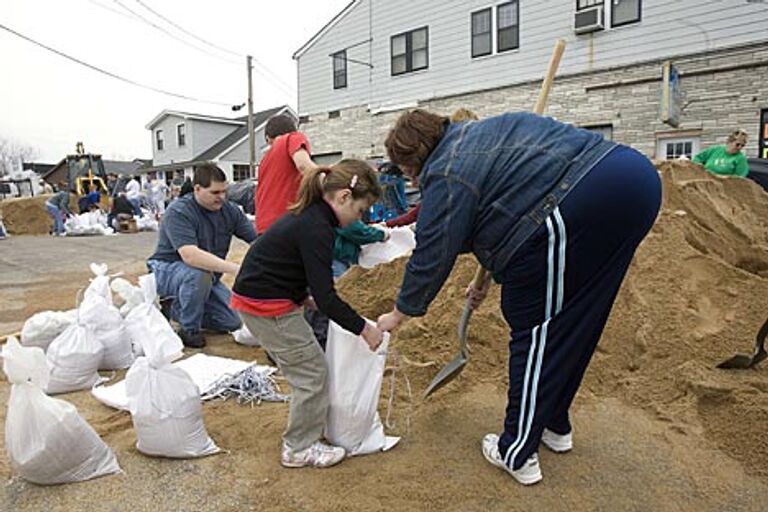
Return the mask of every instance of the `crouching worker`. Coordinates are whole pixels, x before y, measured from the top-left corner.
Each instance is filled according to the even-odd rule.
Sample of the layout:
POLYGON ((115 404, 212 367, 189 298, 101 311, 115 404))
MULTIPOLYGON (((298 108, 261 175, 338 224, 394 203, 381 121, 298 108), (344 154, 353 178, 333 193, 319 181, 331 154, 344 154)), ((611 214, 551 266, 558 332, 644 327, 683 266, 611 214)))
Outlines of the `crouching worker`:
POLYGON ((174 297, 170 316, 180 324, 179 334, 186 347, 201 348, 206 345, 201 329, 230 332, 241 328, 241 322, 237 314, 229 308, 230 292, 220 280, 222 273, 237 274, 240 265, 225 260, 233 235, 249 243, 256 239, 254 227, 238 207, 226 201, 226 177, 223 171, 215 165, 203 165, 196 168, 193 183, 193 192, 173 202, 162 218, 156 251, 148 260, 148 266, 155 275, 158 295, 162 297, 174 297))
POLYGON ((329 467, 339 462, 346 456, 343 448, 328 445, 320 441, 325 428, 329 403, 327 365, 324 354, 310 327, 302 315, 301 306, 316 307, 346 330, 362 336, 372 350, 376 350, 383 338, 382 332, 368 323, 337 295, 332 276, 332 264, 336 227, 346 226, 359 219, 381 193, 374 170, 363 161, 343 160, 333 166, 314 169, 305 174, 300 186, 297 203, 261 235, 246 254, 233 288, 232 307, 238 311, 248 329, 256 336, 275 361, 292 389, 287 428, 283 434, 282 465, 286 467, 329 467), (308 297, 307 288, 313 291, 314 297, 308 297))

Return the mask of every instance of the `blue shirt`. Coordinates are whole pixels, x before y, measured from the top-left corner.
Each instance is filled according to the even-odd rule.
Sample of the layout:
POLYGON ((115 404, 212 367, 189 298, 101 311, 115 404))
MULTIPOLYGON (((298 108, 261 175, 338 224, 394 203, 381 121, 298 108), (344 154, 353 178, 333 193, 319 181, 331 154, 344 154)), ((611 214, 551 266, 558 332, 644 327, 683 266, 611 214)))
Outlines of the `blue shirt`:
POLYGON ((255 228, 240 209, 230 202, 225 202, 220 210, 212 211, 204 208, 196 202, 194 194, 189 194, 172 202, 162 218, 159 230, 159 236, 155 252, 149 259, 171 262, 183 260, 178 252, 179 248, 188 245, 193 245, 222 259, 226 258, 233 235, 250 244, 256 237, 255 228))

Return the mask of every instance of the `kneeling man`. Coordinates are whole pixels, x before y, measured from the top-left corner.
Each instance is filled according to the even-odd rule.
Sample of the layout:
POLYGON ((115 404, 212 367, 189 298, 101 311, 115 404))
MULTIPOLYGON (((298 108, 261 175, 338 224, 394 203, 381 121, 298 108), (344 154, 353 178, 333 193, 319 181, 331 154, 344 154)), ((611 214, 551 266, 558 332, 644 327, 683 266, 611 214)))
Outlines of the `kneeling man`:
POLYGON ((249 243, 256 239, 256 234, 253 225, 239 208, 226 200, 226 177, 223 171, 215 165, 203 165, 196 168, 193 181, 193 192, 171 203, 162 219, 156 251, 148 261, 148 267, 155 274, 158 294, 162 298, 174 297, 170 316, 181 325, 179 334, 186 347, 201 348, 206 344, 200 329, 231 332, 241 327, 241 320, 229 307, 230 291, 220 280, 222 273, 237 275, 240 265, 225 260, 233 235, 249 243))

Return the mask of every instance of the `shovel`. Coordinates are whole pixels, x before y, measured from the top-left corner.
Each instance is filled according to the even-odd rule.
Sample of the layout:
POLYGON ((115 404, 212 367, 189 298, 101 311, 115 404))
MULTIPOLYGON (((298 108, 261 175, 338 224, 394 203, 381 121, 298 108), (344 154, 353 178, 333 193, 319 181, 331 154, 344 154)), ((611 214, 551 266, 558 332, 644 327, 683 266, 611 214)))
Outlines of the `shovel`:
MULTIPOLYGON (((466 341, 467 330, 472 311, 470 300, 467 299, 458 327, 459 347, 459 353, 444 367, 440 371, 425 390, 423 399, 452 380, 461 373, 469 359, 469 353, 466 341)), ((543 114, 551 86, 565 48, 565 41, 559 38, 556 43, 533 111, 537 114, 543 114)), ((479 288, 484 280, 487 272, 479 265, 473 280, 473 287, 479 288)))
POLYGON ((768 357, 767 353, 764 346, 766 337, 768 336, 768 319, 760 329, 756 337, 754 350, 752 356, 740 354, 734 356, 729 359, 724 361, 717 365, 717 368, 726 369, 747 369, 754 366, 768 357))

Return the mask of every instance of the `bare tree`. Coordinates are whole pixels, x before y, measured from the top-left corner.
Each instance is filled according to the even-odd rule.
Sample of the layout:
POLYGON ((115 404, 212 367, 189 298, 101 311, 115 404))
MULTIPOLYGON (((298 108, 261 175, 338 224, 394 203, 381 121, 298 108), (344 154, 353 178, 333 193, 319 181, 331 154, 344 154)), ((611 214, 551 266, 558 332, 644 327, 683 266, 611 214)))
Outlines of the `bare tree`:
POLYGON ((7 175, 12 171, 20 168, 20 164, 26 161, 30 161, 37 157, 38 153, 37 149, 31 146, 20 144, 8 139, 0 138, 0 176, 7 175))

